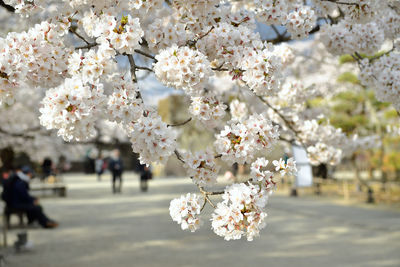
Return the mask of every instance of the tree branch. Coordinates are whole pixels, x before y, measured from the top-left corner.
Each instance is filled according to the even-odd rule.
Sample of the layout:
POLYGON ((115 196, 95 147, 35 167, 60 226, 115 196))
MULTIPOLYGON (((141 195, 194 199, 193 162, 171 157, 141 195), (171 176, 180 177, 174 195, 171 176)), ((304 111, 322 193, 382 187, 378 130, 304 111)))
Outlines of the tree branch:
POLYGON ((7 11, 15 13, 15 8, 12 6, 5 4, 3 0, 0 0, 0 6, 4 7, 7 11))
POLYGON ((80 39, 86 43, 88 45, 93 45, 88 41, 83 37, 83 36, 76 32, 76 28, 70 27, 69 30, 69 32, 73 33, 75 35, 80 39))
POLYGON ((81 49, 89 49, 98 45, 97 43, 90 43, 84 46, 79 46, 75 48, 76 50, 81 49))
POLYGON ((154 70, 148 67, 140 66, 136 66, 136 69, 139 70, 146 70, 152 72, 154 72, 154 70))
POLYGON ((152 55, 143 51, 136 49, 133 51, 144 56, 152 59, 156 62, 157 62, 156 58, 152 55))
POLYGON ((350 5, 359 6, 359 3, 349 2, 343 2, 336 0, 320 0, 322 1, 334 3, 342 5, 350 5))
POLYGON ((192 120, 192 117, 190 117, 190 118, 186 120, 183 122, 175 124, 169 124, 166 126, 170 127, 173 127, 182 126, 188 123, 192 120))
POLYGON ((130 66, 131 77, 133 82, 136 83, 137 83, 136 69, 137 69, 134 59, 133 55, 131 54, 126 54, 126 57, 127 55, 131 68, 130 66))
POLYGON ((175 149, 174 152, 178 160, 185 164, 185 161, 184 161, 182 156, 179 152, 179 151, 175 149))

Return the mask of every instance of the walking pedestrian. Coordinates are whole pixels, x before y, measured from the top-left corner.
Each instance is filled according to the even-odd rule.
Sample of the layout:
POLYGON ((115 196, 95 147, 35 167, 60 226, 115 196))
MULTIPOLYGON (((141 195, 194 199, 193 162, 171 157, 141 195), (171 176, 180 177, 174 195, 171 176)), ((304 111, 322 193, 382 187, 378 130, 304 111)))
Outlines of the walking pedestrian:
POLYGON ((101 181, 101 175, 103 174, 104 170, 105 162, 103 158, 101 153, 100 152, 96 160, 95 161, 95 171, 97 175, 97 180, 100 181, 101 181))
POLYGON ((121 158, 120 157, 120 151, 117 149, 115 149, 112 154, 109 163, 109 169, 112 174, 112 190, 114 194, 117 193, 121 193, 122 183, 123 163, 121 158))
POLYGON ((145 165, 141 165, 140 168, 140 188, 142 192, 147 192, 148 188, 148 180, 152 179, 152 172, 150 168, 145 165))

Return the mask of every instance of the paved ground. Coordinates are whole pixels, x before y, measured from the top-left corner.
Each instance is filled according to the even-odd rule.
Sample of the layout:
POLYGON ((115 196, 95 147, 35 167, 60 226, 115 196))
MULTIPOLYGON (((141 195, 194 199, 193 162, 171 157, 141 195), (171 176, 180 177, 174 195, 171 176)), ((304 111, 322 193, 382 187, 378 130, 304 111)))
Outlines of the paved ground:
MULTIPOLYGON (((202 229, 195 233, 184 232, 170 219, 168 211, 169 201, 182 193, 196 190, 187 180, 174 178, 157 179, 151 182, 149 194, 139 193, 137 177, 131 174, 126 176, 124 189, 122 195, 112 195, 108 178, 98 183, 93 176, 76 175, 65 178, 68 185, 68 197, 64 199, 56 198, 46 198, 41 201, 49 215, 62 222, 60 228, 53 230, 29 229, 29 239, 35 243, 32 251, 20 254, 11 253, 7 256, 8 266, 23 267, 77 267, 161 266, 342 266, 400 266, 400 213, 376 208, 347 207, 308 199, 295 199, 277 195, 271 198, 268 211, 268 226, 263 230, 261 238, 251 242, 241 240, 228 242, 213 234, 208 221, 210 209, 206 215, 206 222, 202 229)), ((10 239, 15 240, 15 230, 10 233, 10 239)))

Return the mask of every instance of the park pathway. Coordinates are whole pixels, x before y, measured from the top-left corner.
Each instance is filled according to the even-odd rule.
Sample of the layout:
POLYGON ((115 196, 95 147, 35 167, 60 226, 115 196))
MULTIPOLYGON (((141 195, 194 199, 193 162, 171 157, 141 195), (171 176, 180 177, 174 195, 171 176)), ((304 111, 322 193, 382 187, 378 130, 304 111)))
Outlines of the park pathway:
MULTIPOLYGON (((34 244, 32 251, 18 254, 10 253, 7 257, 7 266, 20 267, 122 267, 160 266, 164 267, 197 266, 247 267, 254 266, 294 266, 321 267, 338 266, 342 267, 391 266, 400 266, 400 212, 391 211, 373 207, 342 206, 322 201, 273 195, 269 200, 267 226, 261 233, 261 237, 251 242, 243 240, 226 242, 211 231, 209 219, 211 210, 207 208, 202 229, 195 233, 183 232, 177 224, 170 219, 168 209, 170 200, 186 192, 195 192, 195 188, 188 179, 178 178, 159 178, 150 182, 150 189, 148 193, 139 193, 137 177, 133 174, 126 174, 122 195, 112 195, 109 177, 104 174, 103 181, 97 182, 94 176, 78 174, 64 177, 68 187, 68 198, 45 198, 41 200, 46 212, 61 223, 60 227, 54 230, 28 229, 29 238, 34 244)), ((11 243, 15 240, 16 229, 9 233, 11 243)))

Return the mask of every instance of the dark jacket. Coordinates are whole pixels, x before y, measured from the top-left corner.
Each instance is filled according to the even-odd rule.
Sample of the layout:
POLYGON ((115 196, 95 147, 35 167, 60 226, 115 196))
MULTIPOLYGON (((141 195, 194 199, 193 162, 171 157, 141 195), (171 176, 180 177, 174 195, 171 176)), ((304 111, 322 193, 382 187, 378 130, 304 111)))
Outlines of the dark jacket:
POLYGON ((110 158, 109 163, 109 169, 112 173, 117 175, 121 175, 123 171, 123 163, 121 159, 121 158, 116 159, 110 158))
POLYGON ((15 208, 22 208, 27 206, 34 205, 35 198, 29 194, 29 184, 21 179, 17 174, 12 174, 7 180, 4 184, 2 198, 8 206, 15 208))
POLYGON ((145 165, 140 165, 139 169, 140 173, 140 179, 143 180, 148 180, 152 179, 152 172, 150 168, 145 165))

